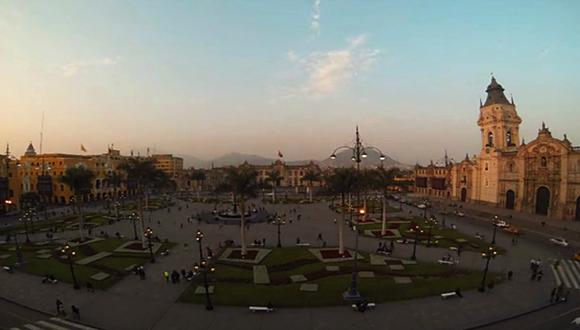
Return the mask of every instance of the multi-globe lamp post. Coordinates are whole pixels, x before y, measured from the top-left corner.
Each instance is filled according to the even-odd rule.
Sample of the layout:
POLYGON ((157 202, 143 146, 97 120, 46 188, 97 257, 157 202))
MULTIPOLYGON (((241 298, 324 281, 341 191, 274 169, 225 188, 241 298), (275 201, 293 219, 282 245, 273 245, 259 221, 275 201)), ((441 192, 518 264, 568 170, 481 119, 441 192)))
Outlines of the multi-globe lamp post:
POLYGON ((484 270, 481 284, 478 290, 480 292, 485 292, 485 288, 487 275, 491 259, 495 258, 498 254, 497 249, 493 246, 489 246, 488 248, 481 253, 482 258, 486 260, 486 264, 484 270))
POLYGON ((428 226, 428 236, 427 247, 430 247, 432 243, 432 228, 436 223, 436 219, 434 216, 430 216, 429 219, 425 221, 428 226))
POLYGON ((409 230, 409 231, 414 232, 415 236, 413 244, 413 252, 411 258, 412 260, 416 260, 416 251, 417 243, 419 239, 419 234, 423 233, 423 231, 419 226, 418 224, 414 224, 409 230))
POLYGON ((137 213, 133 212, 130 216, 129 214, 129 219, 132 223, 133 226, 134 238, 136 241, 140 239, 139 238, 137 232, 137 223, 140 219, 139 215, 137 213))
POLYGON ((492 219, 492 226, 494 227, 492 239, 491 244, 496 244, 496 235, 498 226, 499 218, 496 214, 492 219))
POLYGON ((144 235, 146 239, 147 237, 148 246, 150 254, 150 259, 151 263, 155 263, 155 259, 152 247, 153 230, 149 227, 148 226, 145 230, 144 235))
POLYGON ((210 266, 207 260, 203 259, 199 262, 201 263, 196 263, 193 268, 194 272, 197 274, 201 273, 203 276, 204 285, 206 300, 206 310, 210 311, 214 309, 213 305, 211 301, 208 282, 208 273, 213 273, 215 272, 215 268, 210 266))
POLYGON ((78 282, 74 271, 73 260, 73 259, 76 255, 76 250, 75 252, 68 242, 61 249, 60 251, 63 256, 66 256, 67 260, 68 261, 72 279, 73 281, 73 288, 76 290, 80 289, 80 286, 78 282))
MULTIPOLYGON (((356 126, 355 137, 355 143, 351 146, 344 145, 336 148, 331 154, 330 159, 334 160, 337 158, 336 153, 340 150, 350 150, 352 153, 351 160, 355 162, 356 164, 357 179, 360 180, 360 164, 362 160, 368 157, 367 150, 373 150, 379 153, 379 159, 382 163, 386 158, 383 152, 379 149, 373 146, 363 145, 360 136, 358 126, 356 126)), ((356 268, 354 268, 353 269, 351 284, 349 290, 344 293, 343 296, 345 300, 360 300, 361 298, 357 288, 357 277, 356 268)), ((357 207, 360 207, 360 195, 357 188, 357 207)), ((357 256, 355 250, 354 263, 355 267, 357 262, 357 256)), ((356 234, 356 241, 355 245, 358 244, 358 231, 356 234)), ((366 210, 362 211, 366 213, 366 210)))
POLYGON ((199 258, 200 264, 203 260, 202 241, 203 241, 204 235, 202 231, 198 229, 196 233, 195 238, 198 244, 199 250, 199 258))
POLYGON ((281 216, 276 215, 275 219, 273 222, 277 227, 277 246, 278 248, 282 247, 281 242, 281 225, 287 224, 285 223, 287 222, 280 217, 281 216))

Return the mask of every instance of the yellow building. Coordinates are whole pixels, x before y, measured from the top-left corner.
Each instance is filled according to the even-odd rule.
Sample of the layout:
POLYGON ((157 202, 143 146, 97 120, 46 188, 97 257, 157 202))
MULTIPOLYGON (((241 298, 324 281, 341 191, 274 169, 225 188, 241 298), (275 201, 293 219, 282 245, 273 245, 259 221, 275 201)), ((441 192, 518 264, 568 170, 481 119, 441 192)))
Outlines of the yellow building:
POLYGON ((442 165, 417 166, 415 171, 416 179, 416 192, 427 195, 484 204, 563 219, 580 221, 580 147, 574 147, 564 134, 563 139, 554 138, 543 122, 536 138, 527 144, 520 139, 519 126, 522 121, 517 112, 515 103, 505 97, 503 87, 493 78, 486 90, 487 94, 486 102, 480 105, 480 114, 477 123, 480 129, 481 139, 481 149, 478 155, 471 158, 467 157, 461 162, 442 165))
MULTIPOLYGON (((292 187, 298 192, 306 189, 306 188, 310 183, 302 179, 309 170, 317 173, 321 173, 320 167, 312 161, 307 164, 299 165, 289 165, 279 160, 277 160, 269 165, 252 165, 258 173, 258 182, 267 182, 268 178, 268 174, 272 171, 277 171, 281 177, 278 187, 292 187)), ((321 186, 321 182, 313 182, 313 187, 321 186)))

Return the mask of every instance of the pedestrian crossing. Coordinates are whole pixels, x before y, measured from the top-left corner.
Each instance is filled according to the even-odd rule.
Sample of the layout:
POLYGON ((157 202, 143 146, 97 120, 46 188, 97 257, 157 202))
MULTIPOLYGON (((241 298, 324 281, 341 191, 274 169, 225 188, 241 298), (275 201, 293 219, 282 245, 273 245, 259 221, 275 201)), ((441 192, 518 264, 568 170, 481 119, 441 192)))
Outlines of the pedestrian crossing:
POLYGON ((563 285, 568 288, 573 289, 580 289, 580 262, 572 260, 567 259, 563 259, 558 262, 550 266, 554 276, 557 286, 563 285))
POLYGON ((40 320, 33 323, 24 324, 24 325, 17 327, 10 328, 10 330, 99 330, 95 328, 56 317, 53 317, 47 320, 40 320))

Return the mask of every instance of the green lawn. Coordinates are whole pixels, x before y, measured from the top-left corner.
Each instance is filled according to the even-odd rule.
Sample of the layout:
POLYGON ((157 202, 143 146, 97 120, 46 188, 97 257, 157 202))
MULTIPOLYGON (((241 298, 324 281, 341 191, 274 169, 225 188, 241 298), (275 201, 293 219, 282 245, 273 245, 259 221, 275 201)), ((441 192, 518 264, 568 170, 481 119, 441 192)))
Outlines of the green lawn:
MULTIPOLYGON (((434 246, 445 248, 460 246, 456 239, 463 239, 467 241, 462 244, 464 250, 479 251, 488 248, 491 244, 488 242, 462 232, 447 227, 443 228, 438 225, 434 225, 431 230, 431 241, 434 246), (436 246, 434 236, 443 236, 443 238, 439 239, 436 246)), ((425 242, 428 241, 428 226, 423 218, 419 217, 415 217, 414 219, 408 221, 412 221, 418 224, 423 229, 423 233, 419 235, 419 240, 418 245, 425 245, 425 242)), ((401 235, 409 239, 415 239, 415 233, 411 232, 408 232, 410 224, 401 224, 398 229, 401 235)), ((380 223, 364 224, 359 226, 361 232, 368 230, 380 230, 382 226, 381 222, 380 223)), ((387 220, 387 224, 391 221, 399 221, 403 220, 407 221, 408 220, 396 218, 387 220)), ((499 253, 503 253, 506 251, 500 247, 497 247, 499 253)))
MULTIPOLYGON (((328 306, 345 304, 341 295, 349 286, 353 261, 327 264, 320 262, 304 248, 283 248, 274 250, 261 264, 268 266, 271 284, 267 285, 253 285, 253 276, 252 265, 215 262, 216 272, 208 278, 215 289, 212 299, 215 304, 240 306, 265 305, 270 301, 274 306, 285 307, 328 306), (314 283, 319 285, 319 291, 314 293, 298 291, 301 283, 292 283, 289 279, 289 275, 302 274, 311 279, 305 283, 314 283), (328 264, 339 266, 341 271, 336 273, 326 272, 325 268, 328 264)), ((460 288, 464 290, 475 289, 481 282, 481 273, 443 265, 424 263, 416 265, 406 265, 405 270, 391 271, 386 265, 369 265, 368 254, 364 253, 365 261, 359 261, 359 271, 375 271, 375 278, 359 278, 359 290, 369 301, 382 302, 429 296, 451 291, 460 288), (392 276, 407 276, 412 278, 413 284, 396 284, 392 276)), ((196 287, 202 285, 201 279, 196 279, 179 300, 190 303, 205 303, 205 295, 194 295, 196 287)), ((490 279, 497 276, 490 275, 490 279)))
MULTIPOLYGON (((112 252, 111 256, 98 260, 87 265, 74 264, 74 270, 78 281, 82 284, 89 282, 97 289, 107 289, 129 273, 124 269, 131 265, 143 265, 149 262, 150 254, 124 252, 122 253, 113 252, 114 249, 126 242, 126 240, 112 239, 106 239, 101 241, 73 248, 77 253, 73 260, 77 261, 100 252, 112 252), (108 279, 101 281, 94 281, 89 277, 100 272, 104 272, 111 275, 108 279)), ((41 246, 22 244, 23 257, 25 264, 18 270, 28 273, 40 276, 51 274, 61 281, 71 283, 73 282, 68 261, 58 258, 58 255, 52 252, 53 256, 48 259, 41 259, 37 257, 36 251, 43 249, 53 251, 60 246, 53 244, 41 246)), ((0 254, 10 254, 8 259, 0 260, 0 266, 13 266, 16 262, 16 258, 15 251, 10 251, 14 244, 0 246, 0 254)), ((173 243, 164 243, 159 251, 172 247, 173 243)))

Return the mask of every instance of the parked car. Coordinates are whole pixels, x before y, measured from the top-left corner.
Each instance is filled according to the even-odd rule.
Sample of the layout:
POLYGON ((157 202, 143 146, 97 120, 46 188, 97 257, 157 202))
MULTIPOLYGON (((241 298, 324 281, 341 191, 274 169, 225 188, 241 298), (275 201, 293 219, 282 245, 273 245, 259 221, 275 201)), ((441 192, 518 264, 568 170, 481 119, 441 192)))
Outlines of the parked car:
POLYGON ((567 247, 569 244, 564 238, 560 237, 553 237, 555 238, 550 238, 550 240, 549 240, 551 243, 565 247, 567 247))
POLYGON ((422 209, 424 209, 428 207, 426 205, 421 203, 422 204, 417 204, 417 208, 422 209))
POLYGON ((465 217, 465 213, 464 213, 460 211, 455 214, 459 217, 465 217))
POLYGON ((494 225, 501 228, 505 228, 509 227, 509 224, 506 222, 502 220, 496 221, 494 225))

